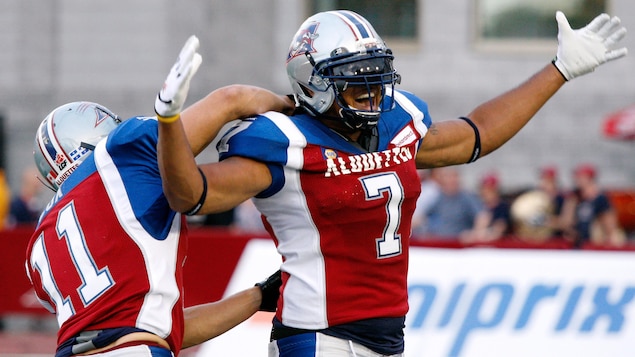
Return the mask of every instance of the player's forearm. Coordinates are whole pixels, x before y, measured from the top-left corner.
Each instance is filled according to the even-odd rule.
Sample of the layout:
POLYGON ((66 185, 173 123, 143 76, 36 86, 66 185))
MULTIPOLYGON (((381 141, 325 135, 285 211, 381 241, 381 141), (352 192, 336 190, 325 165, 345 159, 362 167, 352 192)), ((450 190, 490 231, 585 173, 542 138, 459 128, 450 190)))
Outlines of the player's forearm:
POLYGON ((194 155, 191 150, 181 123, 181 119, 170 123, 164 123, 159 120, 159 135, 157 147, 158 162, 162 180, 163 190, 172 209, 178 212, 186 212, 196 205, 199 199, 203 190, 203 183, 195 162, 194 155))
POLYGON ((223 212, 233 208, 248 199, 255 196, 270 186, 272 182, 272 178, 269 169, 266 164, 238 156, 234 156, 217 163, 204 164, 200 166, 207 178, 209 183, 205 203, 198 214, 206 214, 223 212))
POLYGON ((543 69, 519 86, 477 107, 469 116, 479 128, 481 140, 481 156, 488 154, 501 146, 516 134, 562 86, 565 82, 564 78, 552 64, 548 64, 543 69))
MULTIPOLYGON (((249 99, 253 101, 252 93, 258 92, 258 88, 246 86, 235 85, 218 89, 210 93, 204 98, 182 112, 179 120, 167 122, 159 120, 159 140, 157 150, 164 192, 172 209, 179 212, 187 212, 198 205, 201 199, 205 200, 207 195, 201 176, 198 171, 194 157, 204 149, 218 134, 224 125, 244 114, 243 111, 254 114, 253 110, 261 108, 247 104, 249 99)), ((223 190, 224 186, 218 183, 216 177, 212 177, 210 189, 223 190)))
POLYGON ((185 330, 184 339, 182 347, 185 348, 199 344, 222 334, 244 321, 257 312, 261 301, 261 293, 259 287, 253 287, 235 294, 222 300, 215 302, 186 308, 184 312, 185 320, 185 330))

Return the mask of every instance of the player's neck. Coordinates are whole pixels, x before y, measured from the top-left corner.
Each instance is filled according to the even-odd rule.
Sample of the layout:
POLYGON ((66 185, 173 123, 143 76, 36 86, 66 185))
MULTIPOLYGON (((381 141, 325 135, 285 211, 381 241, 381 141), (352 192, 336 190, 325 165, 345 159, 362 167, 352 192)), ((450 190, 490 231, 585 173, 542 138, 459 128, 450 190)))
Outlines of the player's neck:
POLYGON ((366 152, 372 152, 378 149, 379 140, 376 128, 372 128, 367 130, 355 130, 348 127, 343 123, 332 120, 321 120, 322 123, 339 136, 343 138, 343 139, 366 152))
POLYGON ((336 118, 321 116, 318 119, 326 126, 333 131, 343 138, 348 141, 355 142, 358 140, 361 134, 361 130, 357 129, 352 129, 344 124, 343 122, 336 118))

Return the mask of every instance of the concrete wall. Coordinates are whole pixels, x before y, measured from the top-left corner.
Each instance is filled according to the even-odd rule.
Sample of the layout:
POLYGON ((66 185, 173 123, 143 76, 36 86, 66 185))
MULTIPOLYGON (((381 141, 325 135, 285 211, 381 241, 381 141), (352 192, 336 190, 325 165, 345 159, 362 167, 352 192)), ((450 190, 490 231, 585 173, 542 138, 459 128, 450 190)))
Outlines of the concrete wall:
MULTIPOLYGON (((4 0, 0 20, 0 112, 6 118, 7 152, 7 172, 11 184, 17 188, 21 170, 32 164, 32 142, 37 125, 50 110, 68 101, 87 100, 99 102, 124 117, 152 113, 154 97, 184 41, 191 34, 199 35, 204 62, 192 85, 189 101, 203 97, 209 90, 232 83, 244 83, 263 86, 282 93, 290 91, 283 65, 288 45, 299 24, 308 16, 302 0, 171 1, 113 0, 4 0)), ((601 137, 600 126, 604 115, 635 103, 635 54, 600 68, 597 72, 568 83, 515 138, 500 150, 474 164, 462 166, 466 184, 473 186, 480 175, 489 170, 498 170, 505 188, 515 189, 535 183, 537 167, 553 163, 560 167, 568 184, 568 171, 581 161, 596 163, 601 171, 600 180, 604 185, 614 187, 635 186, 634 143, 612 142, 601 137)), ((482 102, 518 84, 549 62, 555 53, 556 42, 545 50, 510 52, 488 52, 475 49, 472 37, 475 19, 473 2, 464 0, 420 0, 420 36, 417 44, 404 46, 395 43, 396 65, 403 77, 402 87, 421 96, 429 103, 434 121, 463 115, 482 102)), ((626 26, 635 32, 635 3, 628 0, 613 0, 610 11, 620 16, 626 26)), ((635 52, 635 36, 629 35, 624 43, 635 52)))

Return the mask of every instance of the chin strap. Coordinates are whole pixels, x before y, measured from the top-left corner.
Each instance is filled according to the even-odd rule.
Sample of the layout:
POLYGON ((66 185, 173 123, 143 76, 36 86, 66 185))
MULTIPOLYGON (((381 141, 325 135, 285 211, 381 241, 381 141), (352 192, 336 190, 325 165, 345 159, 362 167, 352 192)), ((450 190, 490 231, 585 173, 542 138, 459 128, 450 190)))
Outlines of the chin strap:
POLYGON ((374 152, 378 150, 378 142, 379 140, 377 127, 375 125, 369 129, 363 130, 360 136, 357 141, 361 147, 365 149, 369 152, 374 152))
POLYGON ((379 113, 367 114, 363 114, 363 112, 355 111, 348 109, 340 108, 339 113, 341 117, 340 120, 344 122, 348 127, 354 130, 366 130, 375 126, 379 119, 379 113))

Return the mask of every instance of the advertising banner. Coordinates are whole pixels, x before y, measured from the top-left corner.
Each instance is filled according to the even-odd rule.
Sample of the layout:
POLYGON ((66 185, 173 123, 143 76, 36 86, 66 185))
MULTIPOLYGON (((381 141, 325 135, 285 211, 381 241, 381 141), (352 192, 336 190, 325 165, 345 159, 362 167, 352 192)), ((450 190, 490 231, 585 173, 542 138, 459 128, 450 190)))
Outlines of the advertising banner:
MULTIPOLYGON (((545 356, 634 356, 635 349, 635 252, 498 249, 449 249, 410 247, 411 256, 409 277, 410 311, 406 320, 406 356, 496 357, 545 356)), ((272 313, 258 313, 253 317, 224 335, 206 343, 198 350, 197 357, 225 355, 246 356, 266 356, 272 313)), ((227 288, 225 296, 243 289, 279 267, 280 259, 270 242, 255 239, 247 245, 227 288)))

